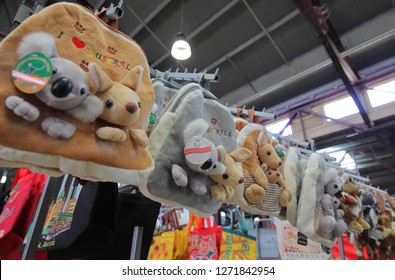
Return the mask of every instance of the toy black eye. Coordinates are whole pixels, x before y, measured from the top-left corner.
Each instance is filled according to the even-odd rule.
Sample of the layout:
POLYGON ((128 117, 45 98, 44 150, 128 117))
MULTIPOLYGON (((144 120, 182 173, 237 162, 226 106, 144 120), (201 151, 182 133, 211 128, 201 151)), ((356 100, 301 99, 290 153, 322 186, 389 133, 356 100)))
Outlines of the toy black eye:
POLYGON ((138 102, 138 107, 141 108, 141 102, 138 102))
POLYGON ((52 73, 53 75, 57 73, 57 69, 55 68, 53 68, 52 73))
POLYGON ((266 153, 269 157, 271 155, 271 151, 267 151, 266 153))
POLYGON ((105 104, 105 105, 107 108, 111 108, 113 105, 113 101, 111 100, 107 100, 105 104))
POLYGON ((214 165, 213 168, 214 169, 218 166, 214 165))
POLYGON ((80 91, 80 94, 83 95, 86 93, 86 89, 84 88, 83 87, 80 91))
POLYGON ((229 176, 226 172, 224 175, 223 173, 223 177, 222 175, 223 179, 225 179, 225 180, 229 178, 229 176))
POLYGON ((273 173, 271 172, 267 173, 270 175, 273 173))
POLYGON ((335 183, 334 188, 338 188, 338 185, 336 184, 335 183))

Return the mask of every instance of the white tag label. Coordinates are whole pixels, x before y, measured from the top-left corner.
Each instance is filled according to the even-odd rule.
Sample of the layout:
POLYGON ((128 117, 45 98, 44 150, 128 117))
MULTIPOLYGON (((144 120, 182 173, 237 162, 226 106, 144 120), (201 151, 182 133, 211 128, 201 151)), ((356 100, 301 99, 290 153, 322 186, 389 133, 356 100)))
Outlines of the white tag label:
POLYGON ((192 164, 202 164, 207 160, 209 159, 211 152, 211 147, 208 141, 202 137, 198 136, 193 136, 186 144, 184 150, 184 154, 187 161, 192 164))

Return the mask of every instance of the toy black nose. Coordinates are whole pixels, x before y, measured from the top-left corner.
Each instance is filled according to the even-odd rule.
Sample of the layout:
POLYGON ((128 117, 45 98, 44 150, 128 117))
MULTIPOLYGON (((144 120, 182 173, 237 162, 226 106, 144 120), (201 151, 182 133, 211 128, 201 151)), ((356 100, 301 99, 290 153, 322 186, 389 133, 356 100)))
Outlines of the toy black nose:
POLYGON ((62 77, 55 81, 52 85, 51 91, 54 96, 59 98, 63 98, 65 97, 71 92, 73 88, 73 84, 68 78, 62 77))
POLYGON ((205 162, 203 164, 201 167, 202 170, 208 170, 213 164, 213 162, 211 158, 209 159, 205 162))
POLYGON ((280 161, 279 164, 280 167, 282 165, 282 161, 280 161))
POLYGON ((137 111, 138 107, 136 103, 130 102, 126 104, 125 107, 128 112, 132 114, 137 111))

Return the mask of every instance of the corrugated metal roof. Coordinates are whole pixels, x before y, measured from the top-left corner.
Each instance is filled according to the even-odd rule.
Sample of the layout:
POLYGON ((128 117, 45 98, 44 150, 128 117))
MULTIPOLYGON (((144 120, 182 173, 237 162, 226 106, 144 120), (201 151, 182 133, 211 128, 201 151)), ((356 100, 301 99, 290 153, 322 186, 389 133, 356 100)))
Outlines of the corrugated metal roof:
POLYGON ((353 28, 358 25, 363 23, 372 18, 394 7, 394 2, 390 0, 346 0, 336 1, 326 0, 320 2, 327 7, 329 12, 328 14, 331 21, 335 29, 339 35, 353 28))
POLYGON ((292 1, 286 0, 275 0, 277 1, 269 0, 256 0, 252 1, 246 1, 252 8, 263 25, 266 28, 270 26, 293 11, 297 9, 297 7, 292 1))

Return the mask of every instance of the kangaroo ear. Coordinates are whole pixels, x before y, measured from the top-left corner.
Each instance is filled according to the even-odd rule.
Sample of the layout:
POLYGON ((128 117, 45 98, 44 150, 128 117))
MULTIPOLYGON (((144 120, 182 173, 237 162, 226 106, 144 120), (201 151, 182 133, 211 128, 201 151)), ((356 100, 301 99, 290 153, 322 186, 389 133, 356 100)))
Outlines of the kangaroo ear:
POLYGON ((230 155, 235 161, 240 163, 247 159, 251 157, 252 153, 251 151, 246 148, 242 147, 241 147, 230 153, 230 155))
POLYGON ((136 66, 129 71, 122 79, 120 82, 122 84, 136 91, 139 86, 141 82, 143 73, 144 71, 143 67, 139 65, 140 66, 136 66))
POLYGON ((261 169, 264 171, 267 171, 269 168, 266 163, 262 163, 261 165, 261 169))
POLYGON ((226 152, 225 148, 221 145, 220 145, 216 147, 218 155, 218 158, 220 162, 224 163, 226 154, 226 152))
POLYGON ((96 89, 96 91, 102 92, 107 90, 108 89, 113 85, 113 81, 111 79, 96 63, 93 62, 88 65, 89 73, 91 76, 93 80, 94 85, 96 89))
POLYGON ((259 146, 263 146, 263 145, 267 144, 267 142, 266 135, 262 132, 261 131, 257 139, 257 141, 259 146))

